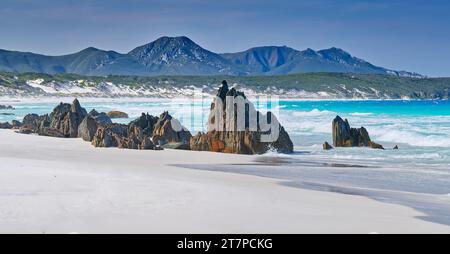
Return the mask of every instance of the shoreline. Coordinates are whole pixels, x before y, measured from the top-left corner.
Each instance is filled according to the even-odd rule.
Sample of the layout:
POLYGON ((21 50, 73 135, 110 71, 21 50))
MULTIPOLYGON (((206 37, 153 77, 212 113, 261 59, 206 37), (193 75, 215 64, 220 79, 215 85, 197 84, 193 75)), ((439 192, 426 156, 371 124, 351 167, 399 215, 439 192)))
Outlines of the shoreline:
MULTIPOLYGON (((67 102, 71 102, 75 98, 82 100, 86 103, 105 102, 113 102, 117 101, 124 102, 152 102, 156 101, 179 100, 192 100, 192 97, 120 97, 93 97, 87 96, 87 97, 75 95, 71 96, 63 96, 47 97, 43 96, 29 97, 0 97, 0 104, 5 104, 9 103, 13 105, 24 104, 37 104, 67 102)), ((311 98, 285 97, 279 97, 280 100, 293 101, 339 101, 337 102, 344 101, 449 101, 449 99, 408 99, 404 98, 400 99, 371 99, 349 98, 317 98, 319 99, 311 98)), ((214 97, 211 95, 210 95, 204 97, 212 98, 214 97)), ((249 95, 248 97, 251 98, 257 97, 249 95)))
POLYGON ((379 202, 366 197, 302 189, 282 185, 285 180, 240 174, 183 169, 172 164, 200 164, 211 167, 232 163, 244 166, 254 163, 255 156, 172 150, 155 151, 124 150, 95 148, 80 139, 61 139, 30 135, 17 134, 9 130, 0 130, 0 159, 3 165, 0 171, 0 232, 59 233, 278 233, 427 233, 450 232, 450 227, 421 220, 422 213, 407 207, 379 202))

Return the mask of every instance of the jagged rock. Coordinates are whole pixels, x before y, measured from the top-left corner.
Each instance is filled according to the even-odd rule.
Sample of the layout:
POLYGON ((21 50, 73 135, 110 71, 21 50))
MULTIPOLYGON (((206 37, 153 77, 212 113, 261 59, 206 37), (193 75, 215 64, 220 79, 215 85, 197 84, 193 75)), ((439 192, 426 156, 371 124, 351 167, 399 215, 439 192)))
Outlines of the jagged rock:
POLYGON ((262 114, 255 109, 253 104, 245 97, 245 94, 233 88, 229 89, 226 81, 223 81, 215 99, 211 105, 211 109, 210 114, 207 133, 200 133, 190 139, 190 150, 245 154, 261 154, 270 150, 274 150, 283 153, 293 153, 293 144, 289 136, 283 127, 279 123, 275 116, 270 112, 266 115, 262 114), (226 115, 227 111, 227 107, 231 107, 233 105, 227 105, 227 98, 234 99, 243 99, 245 106, 245 116, 242 125, 243 129, 238 129, 237 112, 234 108, 234 115, 230 117, 226 115), (262 131, 263 118, 269 124, 278 127, 278 133, 272 133, 272 131, 262 131), (274 141, 269 139, 263 140, 268 134, 278 138, 274 141), (250 123, 255 120, 254 128, 250 128, 250 123), (256 119, 250 119, 249 115, 256 116, 256 119))
POLYGON ((129 118, 129 117, 127 113, 115 110, 116 111, 111 111, 106 114, 112 119, 119 118, 129 118))
POLYGON ((76 98, 72 104, 73 105, 62 103, 56 107, 50 115, 50 128, 58 131, 63 134, 64 137, 70 138, 74 138, 78 137, 78 128, 83 120, 87 115, 87 113, 85 109, 81 107, 79 102, 76 98))
POLYGON ((158 120, 158 117, 152 116, 148 114, 142 113, 141 117, 131 122, 128 126, 128 148, 132 149, 151 150, 156 148, 151 138, 154 128, 154 126, 158 120))
POLYGON ((168 112, 163 112, 160 116, 154 127, 152 138, 153 142, 161 146, 171 143, 177 143, 188 144, 192 136, 190 132, 184 127, 183 127, 179 121, 171 116, 168 112))
POLYGON ((0 123, 0 129, 12 129, 12 125, 8 122, 4 122, 6 123, 0 123))
POLYGON ((112 123, 111 118, 105 113, 103 112, 99 113, 94 109, 89 112, 88 116, 91 116, 97 123, 102 124, 110 124, 112 123))
POLYGON ((84 118, 84 119, 81 123, 78 128, 78 137, 81 137, 84 141, 91 142, 96 132, 97 132, 98 125, 97 121, 91 116, 89 115, 84 118))
POLYGON ((399 150, 399 148, 397 144, 393 149, 395 150, 399 150))
POLYGON ((332 124, 333 142, 334 147, 369 147, 377 149, 385 149, 380 145, 371 141, 369 134, 364 127, 358 128, 351 128, 349 123, 347 119, 344 120, 337 115, 332 124))
POLYGON ((326 141, 323 145, 323 150, 331 150, 334 148, 327 142, 326 141))
POLYGON ((46 114, 47 115, 42 115, 40 116, 36 114, 29 114, 25 116, 19 129, 19 133, 28 134, 32 133, 36 133, 38 134, 43 131, 42 130, 50 127, 50 117, 46 114))
POLYGON ((127 138, 128 134, 128 126, 121 124, 105 124, 107 125, 102 125, 98 127, 95 135, 92 140, 92 145, 96 147, 116 147, 123 148, 124 146, 128 147, 128 142, 127 138))

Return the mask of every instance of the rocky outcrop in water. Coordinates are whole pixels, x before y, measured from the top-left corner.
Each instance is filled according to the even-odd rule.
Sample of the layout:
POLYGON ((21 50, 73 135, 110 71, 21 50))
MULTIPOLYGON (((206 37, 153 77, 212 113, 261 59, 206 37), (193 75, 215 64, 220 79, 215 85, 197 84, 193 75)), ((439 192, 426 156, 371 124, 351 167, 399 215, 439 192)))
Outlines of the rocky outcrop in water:
POLYGON ((128 114, 127 113, 115 110, 116 111, 111 111, 107 113, 108 116, 113 119, 120 118, 129 118, 128 114))
POLYGON ((15 110, 15 108, 9 105, 0 105, 0 110, 15 110))
POLYGON ((332 146, 327 142, 326 141, 323 145, 323 150, 332 150, 333 148, 333 146, 332 146))
POLYGON ((293 144, 289 136, 273 114, 269 112, 266 116, 257 111, 252 103, 246 98, 244 93, 233 88, 229 89, 227 82, 223 81, 218 93, 211 106, 207 133, 200 133, 190 139, 190 150, 221 152, 243 154, 261 154, 270 150, 274 150, 281 153, 293 153, 293 144), (245 107, 239 129, 239 122, 236 109, 233 110, 233 105, 227 105, 227 98, 244 101, 245 107), (262 129, 264 123, 278 128, 265 131, 262 129), (227 116, 227 112, 234 112, 233 117, 227 116), (253 119, 249 116, 255 116, 253 119), (272 139, 269 137, 277 137, 272 139))
POLYGON ((332 127, 333 145, 336 147, 368 147, 376 149, 384 149, 382 146, 372 141, 371 140, 368 131, 364 127, 358 128, 351 128, 349 123, 347 119, 343 120, 341 117, 338 116, 333 120, 332 127))

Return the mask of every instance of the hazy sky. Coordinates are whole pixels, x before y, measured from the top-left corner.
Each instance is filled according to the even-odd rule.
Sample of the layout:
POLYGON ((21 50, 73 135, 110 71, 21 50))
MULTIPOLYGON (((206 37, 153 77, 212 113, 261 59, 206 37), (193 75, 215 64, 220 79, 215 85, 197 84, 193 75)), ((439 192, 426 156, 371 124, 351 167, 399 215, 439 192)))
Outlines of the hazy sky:
POLYGON ((232 52, 245 50, 251 47, 266 45, 285 45, 298 49, 312 48, 321 49, 335 46, 343 49, 374 64, 393 69, 413 71, 432 76, 450 76, 450 1, 442 0, 377 1, 327 0, 296 1, 280 0, 227 0, 217 1, 195 0, 130 0, 126 1, 112 0, 105 1, 93 0, 0 0, 0 48, 56 55, 71 53, 90 46, 118 51, 123 53, 165 35, 171 36, 186 35, 205 48, 215 52, 232 52))

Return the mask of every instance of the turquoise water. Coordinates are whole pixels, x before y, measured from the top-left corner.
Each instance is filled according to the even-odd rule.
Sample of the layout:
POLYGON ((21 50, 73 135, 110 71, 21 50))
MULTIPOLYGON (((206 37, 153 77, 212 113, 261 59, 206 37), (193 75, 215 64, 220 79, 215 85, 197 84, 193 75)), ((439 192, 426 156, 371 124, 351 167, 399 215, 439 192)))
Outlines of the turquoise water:
MULTIPOLYGON (((308 151, 319 156, 327 156, 331 155, 336 159, 358 159, 374 161, 381 158, 385 163, 390 158, 398 164, 405 163, 427 164, 431 168, 437 166, 445 168, 450 165, 450 101, 352 101, 304 101, 282 100, 277 103, 270 104, 270 110, 274 111, 291 136, 297 151, 308 151), (320 150, 324 141, 331 142, 331 123, 336 115, 347 118, 352 126, 357 127, 363 126, 367 128, 373 140, 382 144, 387 148, 398 145, 402 148, 394 153, 390 150, 382 152, 365 149, 337 149, 331 153, 320 150)), ((127 112, 131 118, 116 121, 126 123, 139 116, 143 112, 158 115, 166 110, 179 119, 189 129, 194 133, 205 130, 205 124, 208 118, 210 100, 196 101, 161 99, 142 101, 117 101, 90 102, 81 100, 82 105, 88 110, 95 109, 106 112, 115 109, 127 112)), ((22 119, 24 115, 31 113, 43 114, 51 112, 57 103, 26 103, 14 102, 15 110, 0 110, 0 122, 22 119), (2 115, 2 113, 11 113, 15 115, 2 115)), ((257 108, 264 110, 268 104, 264 102, 259 102, 257 108)))

